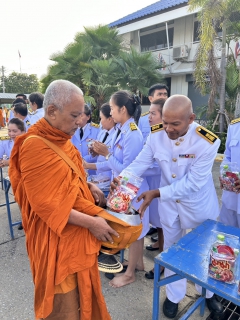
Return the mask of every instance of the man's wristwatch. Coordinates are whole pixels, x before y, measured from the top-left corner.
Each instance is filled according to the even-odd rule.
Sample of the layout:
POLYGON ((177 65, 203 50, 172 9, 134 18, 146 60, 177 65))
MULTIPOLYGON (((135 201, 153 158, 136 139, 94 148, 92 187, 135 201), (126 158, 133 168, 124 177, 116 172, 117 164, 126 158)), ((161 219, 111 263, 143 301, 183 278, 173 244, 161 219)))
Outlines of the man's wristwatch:
POLYGON ((106 158, 104 159, 108 160, 112 154, 113 153, 110 153, 104 157, 106 158))

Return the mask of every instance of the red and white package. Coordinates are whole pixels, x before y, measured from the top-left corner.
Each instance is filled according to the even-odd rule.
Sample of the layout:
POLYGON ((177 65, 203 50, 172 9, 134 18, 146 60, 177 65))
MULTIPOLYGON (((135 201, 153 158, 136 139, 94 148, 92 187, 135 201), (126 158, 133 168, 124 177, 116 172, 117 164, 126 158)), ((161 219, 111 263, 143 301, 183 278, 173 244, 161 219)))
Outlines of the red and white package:
POLYGON ((135 176, 130 172, 126 171, 123 171, 121 177, 119 177, 121 182, 121 185, 117 187, 115 191, 111 194, 110 193, 107 199, 107 205, 108 209, 115 212, 120 213, 128 214, 131 204, 133 200, 136 196, 139 189, 142 183, 143 179, 135 176))

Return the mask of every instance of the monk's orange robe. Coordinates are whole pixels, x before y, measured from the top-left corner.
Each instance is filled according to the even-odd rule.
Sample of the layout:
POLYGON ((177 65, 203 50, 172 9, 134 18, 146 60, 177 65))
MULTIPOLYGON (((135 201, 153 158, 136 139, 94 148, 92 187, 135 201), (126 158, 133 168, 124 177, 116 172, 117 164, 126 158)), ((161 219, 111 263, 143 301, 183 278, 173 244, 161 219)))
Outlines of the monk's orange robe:
POLYGON ((0 108, 0 127, 4 127, 4 123, 3 114, 2 110, 0 108))
POLYGON ((97 257, 100 247, 100 242, 85 228, 68 224, 69 215, 72 208, 89 215, 96 215, 104 209, 95 206, 93 197, 87 185, 81 158, 78 151, 70 141, 70 136, 51 126, 43 117, 23 135, 17 137, 11 154, 9 174, 16 201, 20 205, 24 230, 26 235, 26 243, 35 289, 35 314, 37 318, 45 318, 52 312, 54 295, 54 288, 61 283, 71 274, 77 273, 77 278, 80 297, 80 320, 96 320, 96 309, 98 315, 97 320, 106 320, 110 319, 102 293, 99 273, 97 269, 97 257), (24 140, 31 135, 39 135, 54 143, 64 151, 75 164, 79 167, 82 174, 82 179, 52 150, 41 140, 37 138, 28 139, 23 145, 24 140))

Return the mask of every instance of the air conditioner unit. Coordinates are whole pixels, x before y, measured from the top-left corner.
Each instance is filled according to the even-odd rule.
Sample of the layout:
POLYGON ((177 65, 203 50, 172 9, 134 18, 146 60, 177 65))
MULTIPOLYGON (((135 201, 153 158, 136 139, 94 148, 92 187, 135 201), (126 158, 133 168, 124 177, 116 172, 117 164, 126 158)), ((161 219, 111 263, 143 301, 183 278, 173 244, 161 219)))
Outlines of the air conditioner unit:
POLYGON ((174 47, 173 50, 173 59, 175 60, 179 60, 186 59, 188 56, 188 46, 186 45, 180 45, 182 46, 174 47))

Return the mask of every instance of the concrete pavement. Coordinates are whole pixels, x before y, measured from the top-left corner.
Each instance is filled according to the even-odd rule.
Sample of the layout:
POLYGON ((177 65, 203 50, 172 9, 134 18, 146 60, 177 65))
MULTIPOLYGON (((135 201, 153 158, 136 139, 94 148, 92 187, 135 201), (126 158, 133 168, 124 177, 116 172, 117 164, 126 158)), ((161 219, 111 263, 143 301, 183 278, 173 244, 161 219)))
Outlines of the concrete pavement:
MULTIPOLYGON (((1 207, 0 210, 0 320, 34 320, 33 303, 33 286, 31 273, 25 247, 25 239, 23 231, 19 231, 16 226, 14 229, 15 240, 11 240, 9 231, 6 207, 1 207)), ((145 272, 136 272, 136 282, 116 290, 108 285, 109 280, 101 273, 102 284, 102 288, 108 308, 111 314, 113 320, 151 320, 152 306, 153 280, 147 280, 144 276, 145 272)), ((189 282, 188 287, 187 295, 179 305, 179 311, 176 320, 182 315, 197 298, 197 294, 193 284, 189 282)), ((144 249, 144 254, 145 270, 150 270, 153 266, 153 259, 157 252, 150 252, 144 249)), ((218 195, 220 200, 221 194, 218 181, 220 162, 215 162, 213 168, 213 174, 218 195)), ((200 317, 198 308, 190 318, 191 320, 206 319, 209 313, 206 307, 206 309, 204 317, 200 317)), ((18 206, 15 204, 12 205, 12 214, 15 221, 19 221, 20 217, 18 206)), ((165 298, 165 288, 161 288, 161 306, 165 298)), ((0 189, 0 202, 4 203, 4 193, 0 189)), ((149 237, 145 237, 145 245, 152 243, 149 237)), ((127 259, 128 250, 126 250, 125 257, 127 259)), ((168 319, 161 315, 162 320, 168 319)), ((4 168, 5 174, 7 170, 4 168)))

